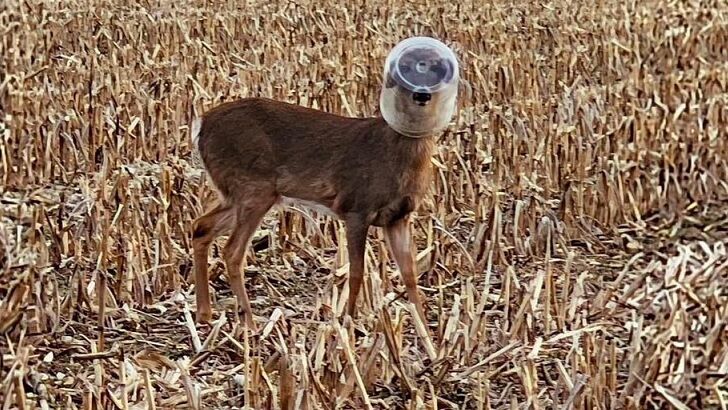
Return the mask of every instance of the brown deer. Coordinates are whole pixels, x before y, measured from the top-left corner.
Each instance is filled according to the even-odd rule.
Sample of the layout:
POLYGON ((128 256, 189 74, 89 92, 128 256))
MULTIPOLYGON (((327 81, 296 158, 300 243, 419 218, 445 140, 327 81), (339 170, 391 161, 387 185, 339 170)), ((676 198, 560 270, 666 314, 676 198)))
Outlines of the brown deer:
MULTIPOLYGON (((231 233, 222 253, 231 285, 248 324, 253 327, 252 311, 245 287, 242 266, 250 239, 263 217, 274 205, 295 202, 325 211, 345 222, 349 262, 349 294, 347 313, 353 317, 364 272, 365 243, 369 226, 382 227, 391 252, 401 273, 408 297, 425 324, 426 315, 417 289, 416 250, 410 229, 410 214, 417 209, 429 188, 432 176, 431 158, 436 145, 434 132, 414 132, 409 135, 399 132, 384 117, 352 118, 264 98, 248 98, 222 104, 208 111, 193 125, 192 133, 206 171, 219 194, 220 202, 215 208, 195 220, 193 228, 194 265, 198 322, 210 322, 212 314, 209 296, 207 262, 209 245, 219 235, 231 233)), ((409 128, 420 118, 446 117, 450 122, 452 93, 432 92, 428 85, 413 90, 396 75, 418 74, 440 75, 439 81, 449 84, 457 82, 456 64, 448 58, 433 56, 432 51, 415 49, 407 54, 409 59, 399 59, 401 67, 392 66, 397 62, 387 62, 381 104, 383 111, 396 110, 409 128)), ((436 127, 428 123, 426 127, 433 131, 436 127)))

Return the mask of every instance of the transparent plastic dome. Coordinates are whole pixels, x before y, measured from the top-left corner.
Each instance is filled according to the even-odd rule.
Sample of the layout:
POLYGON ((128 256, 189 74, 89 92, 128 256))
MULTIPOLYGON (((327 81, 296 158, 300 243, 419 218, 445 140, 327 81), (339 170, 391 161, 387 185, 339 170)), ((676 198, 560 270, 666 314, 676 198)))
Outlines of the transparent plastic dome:
POLYGON ((459 77, 459 66, 454 52, 442 42, 430 37, 411 37, 397 44, 388 55, 384 68, 384 84, 380 97, 380 109, 385 120, 393 129, 405 135, 416 137, 431 135, 447 127, 455 111, 459 77))

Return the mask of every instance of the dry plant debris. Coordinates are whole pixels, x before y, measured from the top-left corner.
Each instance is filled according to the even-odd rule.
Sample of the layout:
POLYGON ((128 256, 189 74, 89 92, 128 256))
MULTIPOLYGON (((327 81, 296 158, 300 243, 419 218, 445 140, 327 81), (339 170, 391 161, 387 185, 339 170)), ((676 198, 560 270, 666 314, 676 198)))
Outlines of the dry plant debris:
POLYGON ((0 8, 0 401, 2 409, 182 408, 635 409, 639 408, 724 409, 728 408, 728 6, 722 1, 567 2, 451 2, 221 1, 5 0, 0 8), (432 199, 416 218, 421 284, 429 306, 431 343, 419 339, 398 276, 376 229, 371 232, 361 315, 349 324, 334 319, 347 301, 341 223, 304 211, 271 213, 257 234, 246 275, 262 333, 250 335, 229 312, 233 302, 217 251, 211 261, 219 317, 209 326, 194 325, 189 224, 207 206, 211 191, 188 142, 190 118, 217 103, 243 96, 266 96, 346 115, 375 114, 383 59, 394 43, 410 35, 435 35, 455 47, 461 59, 464 78, 460 112, 440 141, 432 199))

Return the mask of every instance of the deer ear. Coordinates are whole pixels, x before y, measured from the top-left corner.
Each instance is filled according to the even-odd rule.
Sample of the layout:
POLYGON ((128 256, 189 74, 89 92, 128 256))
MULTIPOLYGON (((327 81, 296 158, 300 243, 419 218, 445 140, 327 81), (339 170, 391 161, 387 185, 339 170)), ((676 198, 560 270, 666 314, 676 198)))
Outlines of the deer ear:
POLYGON ((385 88, 391 88, 395 86, 396 84, 393 77, 394 74, 395 64, 394 62, 391 62, 389 66, 388 74, 387 72, 386 75, 385 88))
POLYGON ((396 83, 392 77, 391 75, 388 75, 386 80, 385 87, 386 88, 388 89, 393 87, 397 84, 396 83))
POLYGON ((446 76, 443 80, 445 82, 450 83, 453 79, 456 73, 455 72, 455 67, 453 62, 449 59, 444 59, 444 63, 446 64, 448 68, 446 76))

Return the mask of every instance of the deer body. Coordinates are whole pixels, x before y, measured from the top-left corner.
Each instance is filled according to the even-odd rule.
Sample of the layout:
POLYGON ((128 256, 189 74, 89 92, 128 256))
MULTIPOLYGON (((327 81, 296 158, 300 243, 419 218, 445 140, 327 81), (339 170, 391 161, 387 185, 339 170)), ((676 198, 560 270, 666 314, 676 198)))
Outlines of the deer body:
POLYGON ((382 117, 362 118, 345 117, 295 105, 262 98, 249 98, 222 104, 207 112, 193 130, 193 135, 203 163, 221 198, 217 207, 194 221, 193 240, 198 322, 211 320, 207 267, 209 245, 219 235, 231 232, 222 254, 239 306, 252 326, 252 312, 245 288, 241 268, 250 239, 263 217, 274 205, 300 202, 325 211, 345 221, 349 259, 349 295, 347 312, 353 316, 364 270, 365 242, 369 226, 382 227, 407 289, 408 297, 424 320, 424 311, 416 289, 415 250, 410 231, 408 216, 417 209, 428 190, 432 175, 431 157, 435 147, 434 137, 411 138, 394 131, 382 117))

